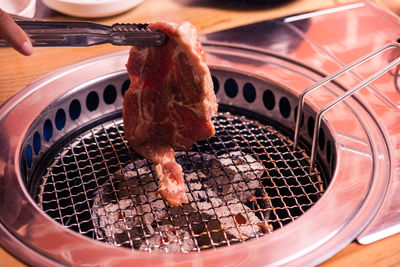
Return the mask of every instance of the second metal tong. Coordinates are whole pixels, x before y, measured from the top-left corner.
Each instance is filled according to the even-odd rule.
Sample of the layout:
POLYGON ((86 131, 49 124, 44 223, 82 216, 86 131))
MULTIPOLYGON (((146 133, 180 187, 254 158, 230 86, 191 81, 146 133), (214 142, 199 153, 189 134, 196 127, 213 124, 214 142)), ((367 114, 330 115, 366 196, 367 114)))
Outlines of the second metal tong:
MULTIPOLYGON (((91 22, 55 21, 16 20, 16 23, 25 31, 32 41, 33 46, 91 46, 100 44, 109 43, 116 45, 143 46, 159 46, 164 44, 168 39, 167 35, 155 30, 147 29, 148 24, 121 24, 119 23, 109 26, 91 22)), ((7 42, 0 38, 0 47, 4 47, 9 46, 7 42)))

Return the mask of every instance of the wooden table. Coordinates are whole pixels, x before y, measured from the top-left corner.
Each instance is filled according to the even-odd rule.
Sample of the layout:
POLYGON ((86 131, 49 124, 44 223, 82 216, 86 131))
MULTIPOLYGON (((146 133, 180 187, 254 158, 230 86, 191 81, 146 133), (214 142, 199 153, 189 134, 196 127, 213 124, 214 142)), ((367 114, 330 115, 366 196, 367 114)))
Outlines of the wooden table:
MULTIPOLYGON (((276 5, 249 5, 247 0, 145 0, 142 4, 123 14, 116 16, 93 20, 100 23, 111 24, 118 22, 140 22, 171 21, 176 22, 189 21, 197 27, 199 34, 207 33, 296 13, 352 2, 352 0, 304 0, 286 1, 282 4, 276 5)), ((108 45, 101 45, 96 47, 84 48, 35 48, 32 57, 25 57, 8 48, 0 49, 0 104, 21 88, 45 74, 63 66, 95 56, 127 48, 108 45)), ((367 246, 360 245, 354 242, 329 260, 322 264, 322 266, 371 266, 392 266, 400 264, 400 234, 399 234, 367 246)), ((67 17, 59 13, 50 10, 38 1, 36 17, 57 20, 76 20, 76 18, 67 17)), ((0 248, 0 266, 24 266, 24 265, 0 248)))

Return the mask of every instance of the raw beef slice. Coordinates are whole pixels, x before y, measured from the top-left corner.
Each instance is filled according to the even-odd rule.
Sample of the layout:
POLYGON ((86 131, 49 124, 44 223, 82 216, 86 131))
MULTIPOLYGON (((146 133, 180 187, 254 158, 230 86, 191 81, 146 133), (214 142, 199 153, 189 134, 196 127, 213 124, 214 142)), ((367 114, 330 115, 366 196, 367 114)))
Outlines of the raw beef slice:
POLYGON ((151 24, 147 27, 164 32, 169 38, 166 44, 158 47, 131 47, 127 68, 131 82, 131 87, 125 92, 123 107, 123 116, 125 136, 132 147, 140 154, 154 163, 156 173, 160 181, 158 192, 171 206, 176 206, 187 202, 184 178, 181 166, 176 162, 174 150, 190 150, 194 142, 213 136, 215 131, 211 118, 217 111, 217 104, 210 72, 205 62, 205 55, 196 33, 194 26, 186 22, 179 25, 170 23, 157 23, 151 24))

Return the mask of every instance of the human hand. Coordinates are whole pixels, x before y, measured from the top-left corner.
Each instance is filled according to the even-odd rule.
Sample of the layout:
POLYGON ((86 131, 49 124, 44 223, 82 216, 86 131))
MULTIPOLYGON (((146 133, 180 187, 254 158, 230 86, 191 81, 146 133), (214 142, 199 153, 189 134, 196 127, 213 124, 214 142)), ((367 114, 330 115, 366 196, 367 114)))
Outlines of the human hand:
POLYGON ((26 34, 15 22, 6 12, 0 9, 0 36, 4 38, 12 47, 20 53, 27 56, 31 55, 33 52, 33 50, 31 42, 26 34))

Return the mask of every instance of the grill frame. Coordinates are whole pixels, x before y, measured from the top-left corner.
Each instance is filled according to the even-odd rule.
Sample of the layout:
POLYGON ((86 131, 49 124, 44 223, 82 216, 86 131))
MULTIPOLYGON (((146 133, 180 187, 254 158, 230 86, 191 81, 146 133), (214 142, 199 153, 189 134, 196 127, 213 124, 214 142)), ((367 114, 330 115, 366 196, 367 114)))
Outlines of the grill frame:
MULTIPOLYGON (((2 125, 14 132, 1 132, 1 140, 9 140, 2 146, 10 149, 0 155, 1 161, 10 163, 6 173, 1 177, 2 185, 9 190, 3 193, 2 198, 17 200, 17 214, 23 214, 24 219, 17 222, 4 203, 0 203, 2 209, 6 211, 0 223, 9 231, 4 234, 7 238, 18 237, 23 242, 15 245, 16 249, 24 248, 24 252, 16 254, 23 259, 36 258, 37 253, 56 263, 71 261, 77 264, 103 262, 115 260, 128 264, 134 262, 138 264, 175 264, 196 261, 203 264, 214 264, 222 261, 236 263, 250 262, 259 265, 264 264, 267 258, 269 264, 288 263, 315 262, 327 257, 347 244, 366 226, 384 198, 387 187, 389 157, 383 134, 365 109, 354 99, 349 100, 351 109, 356 110, 357 118, 362 117, 362 128, 366 129, 366 142, 355 143, 345 135, 337 135, 338 125, 328 123, 331 116, 326 116, 325 124, 334 137, 337 158, 333 184, 319 201, 306 213, 293 223, 289 224, 284 231, 278 230, 271 234, 268 239, 250 241, 245 244, 220 248, 215 251, 206 251, 193 255, 178 255, 170 253, 153 257, 148 253, 115 248, 88 239, 61 227, 38 209, 26 190, 19 160, 22 156, 25 140, 9 137, 31 132, 38 114, 44 115, 57 100, 60 95, 68 96, 74 93, 78 87, 87 82, 91 83, 99 77, 113 73, 119 73, 123 70, 126 56, 125 52, 94 59, 71 66, 52 73, 21 91, 2 107, 2 125), (341 160, 349 157, 365 163, 366 168, 355 176, 357 183, 345 179, 350 171, 354 172, 352 163, 341 160), (346 203, 346 208, 341 215, 322 209, 328 205, 342 205, 346 203), (21 118, 21 125, 13 125, 12 119, 15 113, 29 114, 27 110, 34 115, 21 118), (317 230, 317 220, 326 221, 326 217, 330 217, 328 231, 317 230), (353 195, 357 192, 357 200, 351 203, 344 201, 348 195, 353 195), (382 175, 383 179, 362 179, 378 173, 382 175), (301 247, 292 244, 293 238, 302 240, 301 247), (26 234, 19 232, 21 225, 26 226, 26 234), (82 70, 92 69, 90 78, 82 70), (43 91, 49 97, 41 103, 43 91), (348 190, 341 191, 340 186, 352 188, 352 192, 348 190), (89 260, 86 256, 89 252, 96 256, 89 260), (62 84, 62 90, 55 92, 54 88, 62 84), (40 105, 30 106, 30 101, 37 101, 40 105), (269 250, 271 246, 275 248, 281 247, 278 252, 269 250), (332 199, 344 199, 336 203, 332 203, 332 199), (331 236, 337 230, 342 234, 331 236), (364 153, 370 147, 370 153, 364 153), (254 255, 249 259, 248 254, 254 255), (51 244, 46 243, 51 240, 51 244)), ((240 61, 257 58, 257 61, 267 60, 267 69, 281 67, 298 69, 300 74, 307 73, 310 84, 319 75, 309 70, 304 70, 301 66, 271 54, 239 47, 222 47, 218 45, 206 46, 210 63, 226 68, 226 61, 221 60, 230 54, 240 58, 238 62, 233 62, 242 72, 255 73, 259 66, 250 64, 244 69, 240 61)), ((286 85, 289 92, 295 95, 295 89, 303 86, 286 85)), ((342 90, 333 86, 332 90, 342 90)), ((90 123, 82 125, 90 128, 90 123)), ((313 111, 312 102, 309 112, 313 111)), ((233 104, 228 98, 227 104, 233 104)), ((304 76, 299 82, 306 80, 304 76)))

